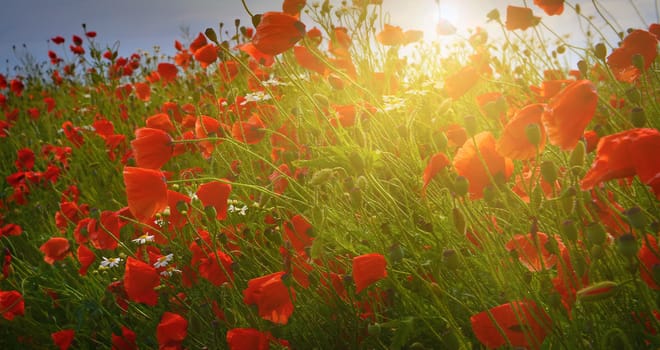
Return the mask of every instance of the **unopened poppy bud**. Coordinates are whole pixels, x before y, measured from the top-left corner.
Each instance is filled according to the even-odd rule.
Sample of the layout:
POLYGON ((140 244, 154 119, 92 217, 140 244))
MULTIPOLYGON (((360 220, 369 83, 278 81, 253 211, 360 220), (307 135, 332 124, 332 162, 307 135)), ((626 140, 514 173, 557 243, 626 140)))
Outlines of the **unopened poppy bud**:
POLYGON ((577 240, 578 236, 578 232, 577 228, 572 220, 565 220, 562 224, 561 229, 564 236, 569 240, 573 242, 577 240))
POLYGON ((349 162, 356 171, 359 175, 360 174, 364 173, 364 170, 365 166, 364 161, 358 152, 354 151, 348 155, 349 162))
POLYGON ((528 124, 525 128, 525 134, 527 138, 527 139, 532 145, 537 146, 540 144, 541 140, 541 130, 538 124, 534 123, 530 123, 532 124, 528 124))
POLYGON ((453 223, 456 230, 460 235, 464 235, 466 231, 466 224, 464 216, 460 209, 456 207, 454 207, 452 211, 453 223))
POLYGON ((215 220, 216 216, 217 218, 217 213, 215 207, 211 206, 206 206, 204 209, 204 211, 208 219, 209 218, 211 220, 215 220))
POLYGON ((464 196, 468 193, 469 186, 469 182, 466 177, 461 176, 457 176, 454 182, 454 194, 459 197, 463 197, 464 196))
POLYGON ((367 327, 368 334, 375 337, 379 336, 381 332, 381 328, 380 324, 376 323, 372 324, 369 324, 367 327))
POLYGON ((578 175, 582 170, 584 164, 584 160, 586 151, 585 145, 583 141, 579 141, 573 150, 570 155, 569 162, 570 168, 574 175, 578 175))
POLYGON ((207 37, 210 40, 214 43, 218 45, 219 45, 216 33, 214 29, 209 27, 210 28, 206 28, 205 32, 204 32, 207 37))
POLYGON ((541 173, 543 180, 551 184, 552 184, 556 181, 558 176, 556 167, 553 161, 545 161, 541 163, 540 168, 541 173))
POLYGON ((391 246, 389 250, 390 260, 393 263, 400 261, 404 258, 405 254, 405 252, 403 248, 400 244, 396 243, 395 244, 391 246))
POLYGON ((645 64, 644 57, 640 54, 636 54, 632 56, 632 63, 637 69, 642 70, 644 69, 645 64))
POLYGON ((500 14, 498 10, 499 9, 494 9, 490 11, 489 11, 486 16, 489 21, 501 22, 500 21, 500 14))
POLYGON ((562 194, 559 199, 561 205, 565 212, 570 213, 572 213, 574 205, 575 205, 575 198, 576 192, 575 188, 571 187, 568 187, 562 194))
POLYGON ((618 289, 618 283, 611 281, 603 281, 581 289, 577 291, 577 300, 583 302, 587 302, 601 300, 609 297, 613 295, 618 289))
POLYGON ((465 129, 469 137, 476 135, 478 129, 477 120, 475 116, 473 115, 468 115, 464 117, 464 121, 465 129))
POLYGON ((630 102, 635 103, 639 103, 641 100, 641 95, 640 90, 635 87, 633 87, 626 90, 626 95, 630 102))
POLYGON ((617 243, 617 249, 622 256, 629 258, 636 257, 638 249, 637 242, 635 238, 632 234, 624 234, 618 238, 617 243))
POLYGON ((580 72, 582 76, 586 76, 588 72, 588 68, 587 63, 583 60, 581 60, 577 62, 578 69, 580 72))
POLYGON ((647 226, 648 222, 646 217, 642 211, 639 207, 633 207, 626 210, 625 209, 624 214, 627 220, 632 227, 639 230, 643 230, 647 226))
POLYGON ((580 15, 579 14, 581 13, 581 6, 579 4, 575 4, 575 10, 576 14, 580 15))
POLYGON ((457 269, 459 266, 459 259, 457 254, 455 250, 451 249, 445 249, 443 252, 443 262, 444 266, 448 269, 453 270, 457 269))
POLYGON ((601 245, 605 242, 607 238, 607 234, 604 227, 600 224, 596 222, 590 222, 586 227, 586 235, 587 239, 591 244, 596 245, 601 245))
POLYGON ((254 28, 257 28, 260 22, 261 22, 262 14, 258 14, 253 16, 252 15, 251 21, 253 25, 254 28))
POLYGON ((590 250, 591 256, 591 257, 593 260, 597 260, 604 256, 604 251, 601 245, 593 245, 590 250))
POLYGON ((334 170, 329 168, 324 168, 314 173, 311 178, 309 184, 312 186, 318 186, 324 184, 333 176, 334 172, 334 170))
POLYGON ((597 43, 594 49, 594 56, 600 60, 604 60, 606 58, 607 54, 607 49, 604 43, 597 43))
POLYGON ((630 113, 630 121, 631 123, 634 127, 639 128, 643 127, 646 123, 646 118, 644 109, 639 107, 633 107, 630 113))
POLYGON ((316 93, 312 95, 317 104, 319 104, 321 108, 326 108, 329 106, 329 102, 328 97, 322 94, 316 93))
POLYGON ((558 46, 556 50, 558 54, 562 54, 564 53, 566 49, 564 45, 559 45, 561 46, 558 46))

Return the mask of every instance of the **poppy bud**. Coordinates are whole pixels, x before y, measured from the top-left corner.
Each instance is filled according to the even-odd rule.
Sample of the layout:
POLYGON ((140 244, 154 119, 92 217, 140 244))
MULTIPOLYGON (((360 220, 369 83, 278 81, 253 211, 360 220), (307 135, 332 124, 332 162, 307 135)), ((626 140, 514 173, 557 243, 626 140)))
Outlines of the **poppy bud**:
POLYGON ((465 196, 468 192, 469 186, 469 182, 466 177, 461 176, 457 176, 454 182, 454 193, 457 197, 461 197, 465 196))
POLYGON ((643 128, 646 123, 646 118, 644 109, 639 107, 635 107, 631 109, 630 117, 630 121, 633 126, 637 128, 643 128))
POLYGON ((312 95, 317 104, 319 104, 321 108, 326 108, 329 106, 329 102, 328 98, 324 95, 322 94, 316 93, 312 95))
POLYGON ((575 198, 576 192, 575 188, 571 187, 568 187, 562 194, 559 199, 561 205, 565 212, 570 213, 572 214, 575 203, 575 198))
POLYGON ((359 153, 355 151, 352 151, 348 156, 349 161, 351 165, 356 171, 356 173, 360 174, 364 173, 364 171, 365 165, 363 160, 359 153))
POLYGON ((573 242, 575 242, 576 241, 578 236, 578 232, 577 228, 572 220, 565 220, 562 224, 561 229, 564 236, 569 240, 573 242))
POLYGON ((588 67, 586 62, 583 60, 581 60, 577 62, 578 70, 580 71, 581 75, 586 77, 588 71, 588 67))
POLYGON ((253 25, 255 28, 258 27, 259 23, 261 22, 262 14, 258 14, 253 16, 252 16, 251 20, 253 25))
POLYGON ((569 159, 569 163, 571 170, 574 175, 578 175, 583 169, 582 168, 584 164, 584 160, 586 151, 585 145, 583 141, 579 141, 571 153, 569 159))
POLYGON ((310 186, 318 186, 324 184, 333 176, 334 172, 334 170, 329 168, 324 168, 314 173, 309 182, 310 186))
POLYGON ((601 245, 593 245, 590 250, 591 256, 591 257, 593 260, 597 260, 603 257, 604 251, 601 245))
POLYGON ((636 257, 638 249, 637 243, 635 237, 631 234, 623 234, 617 241, 617 249, 622 256, 629 258, 636 257))
POLYGON ((586 227, 586 237, 589 242, 594 245, 601 245, 606 242, 607 237, 607 233, 602 225, 596 222, 590 222, 586 227))
POLYGON ((527 138, 527 139, 532 145, 537 146, 540 144, 541 140, 541 130, 538 124, 534 123, 531 123, 526 126, 525 130, 525 134, 527 138))
POLYGON ((209 27, 210 28, 206 28, 205 32, 204 32, 207 37, 207 38, 217 45, 219 45, 217 38, 216 31, 215 33, 214 29, 209 27))
POLYGON ((469 137, 470 136, 471 137, 477 134, 478 129, 476 116, 472 115, 468 115, 464 117, 464 119, 465 129, 469 137))
POLYGON ((389 251, 390 261, 393 263, 400 261, 404 258, 405 254, 405 252, 401 245, 397 243, 396 243, 390 247, 389 251))
POLYGON ((607 49, 604 43, 597 43, 594 49, 594 56, 600 60, 604 60, 607 56, 607 49))
POLYGON ((612 281, 603 281, 592 285, 578 290, 576 295, 578 300, 582 302, 587 302, 601 300, 609 297, 613 295, 617 290, 618 284, 612 281))
POLYGON ((381 332, 381 328, 380 324, 376 323, 372 324, 369 324, 367 328, 368 334, 371 336, 375 336, 375 337, 379 336, 381 332))
POLYGON ((627 220, 632 227, 642 231, 646 227, 648 222, 644 214, 639 207, 633 207, 626 210, 622 213, 626 216, 627 220))
POLYGON ((579 4, 576 4, 575 7, 575 11, 577 15, 578 13, 578 16, 581 12, 581 8, 579 4))
POLYGON ((630 101, 630 102, 635 103, 635 104, 640 102, 641 100, 641 94, 638 88, 633 87, 627 90, 626 91, 626 95, 630 101))
POLYGON ((460 209, 456 207, 455 206, 452 210, 453 223, 456 230, 459 234, 464 235, 466 231, 466 224, 464 216, 460 209))
POLYGON ((632 63, 636 68, 640 70, 644 70, 645 65, 644 58, 645 57, 640 54, 636 54, 632 56, 632 63))
POLYGON ((455 250, 451 249, 445 249, 443 252, 443 256, 442 260, 445 267, 450 270, 456 270, 459 266, 459 259, 457 254, 455 250))
POLYGON ((215 220, 216 216, 217 216, 217 212, 214 206, 209 206, 211 205, 204 207, 204 211, 206 215, 209 220, 215 220))
POLYGON ((489 21, 501 22, 500 21, 500 14, 498 10, 499 9, 494 9, 490 11, 489 11, 486 16, 489 21))
POLYGON ((547 182, 551 184, 552 184, 556 181, 558 176, 555 164, 551 161, 545 161, 541 163, 540 167, 540 171, 543 179, 547 182))
POLYGON ((558 52, 556 53, 562 54, 564 53, 566 49, 564 45, 560 45, 561 46, 558 46, 556 51, 558 52))

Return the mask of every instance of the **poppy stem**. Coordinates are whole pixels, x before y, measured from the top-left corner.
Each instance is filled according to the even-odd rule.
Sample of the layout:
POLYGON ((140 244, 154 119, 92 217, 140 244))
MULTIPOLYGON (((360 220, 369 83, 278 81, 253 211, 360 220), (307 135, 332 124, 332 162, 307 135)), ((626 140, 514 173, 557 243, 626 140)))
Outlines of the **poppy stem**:
POLYGON ((247 12, 250 17, 254 17, 253 13, 250 11, 247 5, 245 0, 241 0, 241 2, 246 12, 247 12))

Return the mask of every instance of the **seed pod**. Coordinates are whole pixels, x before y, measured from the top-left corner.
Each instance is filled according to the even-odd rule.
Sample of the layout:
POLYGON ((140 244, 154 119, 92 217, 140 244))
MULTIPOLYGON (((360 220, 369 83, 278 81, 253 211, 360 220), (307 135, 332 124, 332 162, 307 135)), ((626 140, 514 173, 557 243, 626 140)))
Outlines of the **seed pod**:
POLYGON ((206 28, 205 33, 205 34, 209 39, 210 40, 217 45, 219 44, 218 41, 216 33, 214 29, 209 27, 210 28, 206 28))
POLYGON ((565 220, 562 224, 561 229, 564 236, 569 240, 573 242, 577 242, 578 232, 577 228, 572 220, 565 220))
POLYGON ((612 281, 604 281, 597 283, 581 289, 577 291, 576 295, 578 300, 582 302, 587 302, 601 300, 609 297, 613 295, 618 289, 618 284, 612 281))
POLYGON ((334 173, 334 170, 329 168, 324 168, 314 173, 314 174, 310 180, 309 184, 312 186, 318 186, 324 184, 331 178, 334 173))
POLYGON ((640 107, 633 107, 630 113, 630 121, 633 126, 637 128, 641 128, 642 127, 646 124, 647 118, 646 118, 644 109, 640 107))
POLYGON ((620 236, 617 242, 617 249, 621 255, 628 258, 632 258, 636 256, 638 251, 638 247, 637 242, 635 238, 632 234, 625 234, 620 236))
POLYGON ((527 138, 527 139, 532 145, 537 146, 540 144, 541 140, 541 130, 538 124, 536 123, 530 123, 532 124, 528 124, 525 128, 525 134, 527 138))
POLYGON ((461 176, 457 176, 454 182, 454 192, 456 196, 461 197, 465 196, 468 192, 469 186, 469 182, 466 177, 461 176))
POLYGON ((450 270, 456 270, 459 266, 459 259, 457 254, 455 250, 451 249, 445 249, 443 252, 443 263, 446 268, 450 270))
POLYGON ((644 70, 645 64, 644 56, 643 56, 640 54, 636 54, 632 56, 632 62, 633 66, 634 66, 641 71, 642 70, 644 70))
POLYGON ((456 230, 460 235, 464 235, 466 231, 466 224, 464 216, 460 209, 456 207, 455 206, 452 210, 453 223, 456 230))
POLYGON ((602 225, 596 222, 590 222, 586 227, 586 235, 587 239, 591 244, 596 245, 601 245, 606 242, 607 237, 607 233, 602 225))
POLYGON ((594 56, 600 60, 604 60, 607 56, 607 49, 604 43, 597 43, 594 49, 594 56))
POLYGON ((580 141, 573 150, 570 155, 569 163, 571 170, 574 175, 578 175, 583 170, 582 168, 584 164, 584 160, 586 151, 586 148, 584 142, 580 141))
POLYGON ((556 167, 553 161, 545 161, 541 163, 540 167, 540 171, 542 176, 545 181, 551 184, 552 184, 557 180, 558 176, 556 167))

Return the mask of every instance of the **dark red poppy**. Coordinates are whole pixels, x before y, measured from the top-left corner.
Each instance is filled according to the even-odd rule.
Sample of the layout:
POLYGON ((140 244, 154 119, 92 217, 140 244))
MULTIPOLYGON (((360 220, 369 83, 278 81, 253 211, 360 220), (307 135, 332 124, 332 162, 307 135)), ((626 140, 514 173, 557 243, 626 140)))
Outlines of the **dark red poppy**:
POLYGON ((51 337, 55 345, 61 350, 68 350, 71 345, 74 339, 75 335, 75 330, 64 330, 56 332, 51 334, 51 337))
POLYGON ((533 15, 532 9, 525 7, 521 7, 508 5, 507 7, 506 24, 506 30, 513 30, 520 29, 524 30, 528 28, 536 25, 540 22, 540 18, 533 15))
POLYGON ((160 322, 157 327, 156 334, 157 339, 160 349, 164 349, 179 348, 181 344, 187 335, 188 326, 188 322, 185 318, 178 314, 170 312, 164 312, 160 322))
POLYGON ((166 84, 176 80, 178 69, 175 64, 164 62, 160 62, 157 67, 157 71, 164 84, 166 84))
POLYGON ((647 233, 641 240, 642 242, 642 246, 639 250, 637 255, 641 263, 640 266, 640 277, 649 287, 655 290, 660 290, 660 286, 659 281, 654 277, 658 275, 656 271, 660 266, 660 259, 659 254, 660 250, 657 243, 655 236, 647 233))
POLYGON ((83 276, 86 275, 87 271, 90 266, 96 259, 95 254, 85 245, 80 245, 77 250, 77 256, 79 263, 80 261, 81 266, 79 270, 79 274, 83 276))
POLYGON ((145 222, 152 218, 155 214, 163 211, 167 206, 167 186, 164 175, 161 171, 150 169, 134 167, 124 167, 123 176, 126 189, 129 210, 138 221, 145 222))
POLYGON ((546 14, 550 16, 555 15, 562 15, 564 8, 564 0, 534 0, 534 4, 542 9, 546 14))
POLYGON ((269 350, 270 346, 270 340, 271 336, 270 333, 260 331, 256 329, 248 328, 235 328, 228 331, 226 335, 226 340, 230 350, 269 350))
POLYGON ((505 127, 497 143, 496 150, 501 155, 513 159, 528 159, 535 156, 543 150, 546 142, 545 132, 541 123, 542 118, 545 108, 545 104, 531 104, 518 111, 509 121, 505 127), (526 130, 534 125, 538 128, 539 136, 538 143, 535 144, 531 143, 526 130))
POLYGON ((254 114, 248 120, 244 122, 240 121, 235 122, 232 127, 232 136, 237 140, 243 142, 247 144, 256 144, 260 142, 265 135, 266 131, 265 125, 261 119, 258 115, 254 114))
POLYGON ((160 283, 160 278, 156 269, 152 266, 142 261, 136 259, 132 257, 128 257, 126 263, 125 271, 123 281, 125 290, 129 300, 152 306, 156 305, 158 301, 158 294, 155 289, 160 283))
POLYGON ((658 38, 653 33, 643 30, 638 29, 631 32, 623 41, 620 47, 615 49, 607 58, 607 63, 617 79, 623 82, 634 82, 643 73, 633 62, 634 56, 639 55, 643 58, 643 71, 646 71, 653 63, 657 55, 657 46, 658 38))
POLYGON ((294 16, 280 12, 267 12, 262 15, 254 36, 251 41, 257 49, 262 52, 269 55, 277 55, 293 47, 306 33, 305 25, 294 16))
POLYGON ((376 282, 388 276, 386 268, 387 263, 384 256, 382 254, 374 253, 370 253, 354 257, 352 261, 352 274, 356 287, 356 293, 360 293, 364 289, 376 282))
POLYGON ((61 36, 54 36, 56 37, 52 37, 51 40, 53 43, 58 45, 64 43, 66 39, 61 36))
POLYGON ((216 218, 219 220, 224 220, 227 215, 227 202, 232 189, 231 183, 220 181, 212 181, 203 184, 198 187, 196 194, 204 206, 205 207, 213 207, 216 212, 216 218))
POLYGON ((118 335, 112 332, 111 341, 111 350, 137 350, 138 348, 136 343, 137 337, 136 333, 127 327, 122 325, 121 330, 121 335, 118 335))
POLYGON ((131 143, 132 152, 138 166, 139 167, 153 169, 159 169, 170 160, 173 154, 174 149, 171 137, 168 133, 160 129, 146 128, 139 128, 135 130, 135 139, 131 143))
POLYGON ((285 272, 277 272, 271 274, 249 280, 247 288, 243 291, 244 303, 248 305, 257 305, 259 316, 274 323, 281 324, 287 324, 289 318, 295 309, 291 299, 295 297, 295 292, 284 283, 282 279, 285 272))
POLYGON ((200 276, 206 279, 214 285, 219 286, 227 282, 232 281, 234 277, 232 267, 233 262, 232 258, 220 249, 212 251, 206 247, 210 243, 210 238, 206 231, 202 231, 199 235, 205 238, 203 243, 192 242, 189 248, 193 255, 191 261, 191 265, 197 268, 200 276))
POLYGON ((474 136, 474 142, 470 139, 465 142, 463 146, 459 148, 453 160, 453 165, 459 175, 465 177, 469 183, 469 191, 471 199, 479 199, 483 197, 483 191, 486 186, 491 185, 491 177, 503 176, 505 180, 509 178, 513 171, 513 164, 510 159, 502 157, 496 150, 496 142, 494 136, 489 132, 482 132, 474 136), (477 155, 478 148, 480 156, 477 155), (484 166, 485 162, 486 168, 484 166))
POLYGON ((546 110, 542 117, 542 121, 550 143, 559 147, 564 150, 568 150, 573 149, 583 135, 586 127, 594 116, 598 102, 598 97, 595 86, 590 80, 580 80, 569 85, 551 99, 547 105, 546 110))
POLYGON ((0 313, 5 319, 9 321, 13 320, 17 316, 23 316, 25 307, 23 297, 21 293, 12 289, 11 291, 0 291, 0 313))
POLYGON ((56 261, 62 260, 70 254, 70 247, 69 242, 66 238, 62 237, 52 237, 39 248, 44 255, 44 261, 52 265, 56 261))
POLYGON ((495 307, 491 309, 472 316, 470 319, 473 331, 479 341, 489 349, 495 349, 509 344, 515 347, 521 347, 531 349, 539 349, 550 329, 551 321, 548 315, 532 301, 515 301, 495 307))

